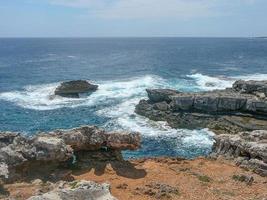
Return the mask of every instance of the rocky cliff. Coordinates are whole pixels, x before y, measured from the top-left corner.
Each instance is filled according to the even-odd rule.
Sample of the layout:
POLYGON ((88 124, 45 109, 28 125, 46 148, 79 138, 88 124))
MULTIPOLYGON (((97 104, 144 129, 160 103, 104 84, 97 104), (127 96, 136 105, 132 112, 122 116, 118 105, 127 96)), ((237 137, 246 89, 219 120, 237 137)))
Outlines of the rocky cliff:
POLYGON ((218 133, 236 133, 242 131, 248 131, 262 129, 267 129, 267 100, 265 93, 267 86, 266 81, 247 81, 238 81, 234 83, 232 88, 228 88, 224 90, 218 90, 205 92, 187 93, 166 89, 147 89, 149 99, 140 101, 135 110, 139 114, 147 117, 153 120, 166 120, 172 127, 179 128, 190 128, 190 129, 207 127, 218 133))

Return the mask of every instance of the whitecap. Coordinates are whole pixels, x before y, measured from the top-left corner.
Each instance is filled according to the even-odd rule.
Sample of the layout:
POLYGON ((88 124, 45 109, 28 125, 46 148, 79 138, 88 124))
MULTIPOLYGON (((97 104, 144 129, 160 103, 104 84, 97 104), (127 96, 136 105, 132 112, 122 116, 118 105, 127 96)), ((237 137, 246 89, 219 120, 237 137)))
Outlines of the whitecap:
MULTIPOLYGON (((53 96, 55 88, 61 83, 56 83, 37 85, 32 85, 24 87, 21 91, 12 91, 8 92, 0 93, 0 99, 11 102, 21 107, 30 109, 39 110, 49 110, 58 109, 64 107, 72 107, 72 108, 80 106, 96 106, 101 104, 105 104, 112 103, 136 96, 142 97, 146 95, 145 89, 151 87, 158 85, 163 81, 160 77, 154 76, 145 76, 127 80, 109 81, 99 82, 99 89, 93 93, 89 96, 85 96, 82 98, 77 99, 75 98, 66 98, 58 96, 53 96)), ((164 85, 164 83, 161 84, 164 85)))
POLYGON ((196 73, 196 74, 187 75, 187 77, 193 79, 198 89, 206 91, 218 89, 223 89, 231 87, 233 83, 237 80, 267 80, 267 74, 253 74, 234 76, 212 76, 204 75, 200 73, 196 73))
POLYGON ((137 132, 141 133, 143 137, 149 137, 154 138, 158 137, 165 138, 172 138, 176 141, 177 145, 177 150, 181 151, 181 145, 183 146, 190 145, 196 148, 211 148, 214 141, 212 140, 213 133, 207 129, 196 130, 180 129, 175 129, 170 127, 167 122, 163 121, 154 121, 142 116, 135 114, 134 110, 137 103, 139 99, 135 98, 110 107, 99 110, 95 113, 101 116, 107 117, 111 119, 104 126, 104 128, 112 130, 124 130, 137 132))
POLYGON ((198 88, 202 90, 209 90, 220 89, 224 89, 228 87, 231 87, 235 79, 227 77, 214 77, 206 75, 204 75, 200 73, 195 73, 197 74, 187 75, 187 77, 191 78, 195 81, 198 88))

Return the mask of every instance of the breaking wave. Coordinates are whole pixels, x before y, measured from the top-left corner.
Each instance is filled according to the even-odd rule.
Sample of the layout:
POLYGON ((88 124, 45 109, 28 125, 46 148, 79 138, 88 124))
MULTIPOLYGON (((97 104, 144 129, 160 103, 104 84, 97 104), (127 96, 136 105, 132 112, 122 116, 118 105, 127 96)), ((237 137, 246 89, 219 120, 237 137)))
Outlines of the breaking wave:
POLYGON ((167 150, 162 153, 162 149, 169 149, 173 155, 178 155, 186 157, 192 157, 205 154, 210 151, 213 142, 212 135, 214 134, 207 129, 196 130, 178 129, 173 129, 165 122, 156 122, 135 114, 134 109, 139 100, 146 97, 146 88, 170 88, 185 91, 198 91, 218 89, 223 89, 231 86, 234 81, 239 79, 250 80, 262 80, 267 79, 267 74, 256 74, 244 76, 240 76, 224 77, 220 76, 214 77, 205 75, 198 73, 194 73, 183 78, 171 79, 164 79, 158 76, 150 75, 125 80, 105 81, 96 82, 99 86, 98 90, 90 95, 78 99, 74 98, 66 98, 53 95, 55 89, 60 83, 45 84, 41 85, 27 86, 19 91, 13 91, 0 93, 0 100, 11 102, 20 107, 39 111, 59 109, 66 107, 73 108, 83 106, 92 108, 90 112, 92 112, 96 115, 108 119, 103 126, 107 130, 123 130, 136 131, 141 133, 146 144, 140 151, 144 152, 128 152, 129 156, 149 155, 150 150, 152 155, 165 155, 167 150))
POLYGON ((78 99, 76 98, 66 98, 54 95, 54 91, 60 83, 45 84, 41 85, 29 86, 24 87, 21 91, 15 91, 0 93, 0 99, 11 102, 21 107, 30 109, 39 110, 49 110, 58 109, 64 107, 72 107, 72 108, 80 106, 96 106, 102 104, 111 104, 121 100, 130 98, 138 96, 141 97, 145 95, 145 89, 151 87, 159 87, 164 84, 162 79, 158 77, 154 76, 144 76, 136 79, 115 81, 100 82, 96 83, 99 84, 99 89, 95 92, 88 96, 84 96, 78 99))
POLYGON ((218 76, 214 77, 206 75, 204 75, 200 73, 195 73, 197 74, 187 75, 187 77, 193 79, 196 85, 195 87, 199 89, 200 90, 206 90, 223 89, 231 87, 232 85, 235 81, 240 79, 245 80, 266 80, 267 78, 267 74, 252 74, 248 75, 232 76, 218 76))

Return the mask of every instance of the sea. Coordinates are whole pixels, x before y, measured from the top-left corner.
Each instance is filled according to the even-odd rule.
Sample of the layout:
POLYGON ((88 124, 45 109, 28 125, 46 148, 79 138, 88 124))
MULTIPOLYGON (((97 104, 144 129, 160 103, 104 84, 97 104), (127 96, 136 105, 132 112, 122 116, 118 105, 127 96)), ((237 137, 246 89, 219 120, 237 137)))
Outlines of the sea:
POLYGON ((134 111, 135 105, 142 99, 147 99, 146 88, 168 88, 186 92, 220 89, 231 87, 232 83, 238 79, 251 80, 262 80, 267 79, 267 40, 263 38, 0 38, 0 131, 15 131, 30 136, 41 131, 50 131, 56 129, 67 129, 83 125, 95 125, 110 131, 133 131, 140 132, 142 137, 142 149, 135 151, 126 151, 122 153, 126 159, 131 158, 166 156, 175 156, 187 158, 194 158, 198 156, 204 156, 210 153, 214 141, 213 137, 214 133, 206 128, 202 129, 173 129, 165 122, 156 122, 138 115, 134 111), (59 97, 51 98, 55 89, 62 81, 76 80, 83 79, 99 85, 99 90, 90 95, 84 95, 81 99, 59 97))

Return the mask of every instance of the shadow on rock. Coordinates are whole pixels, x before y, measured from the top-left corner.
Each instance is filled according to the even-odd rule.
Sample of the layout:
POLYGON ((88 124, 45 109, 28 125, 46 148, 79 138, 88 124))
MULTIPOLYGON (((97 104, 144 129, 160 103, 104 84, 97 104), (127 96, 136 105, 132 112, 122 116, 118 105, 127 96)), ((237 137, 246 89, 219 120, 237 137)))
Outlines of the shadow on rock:
POLYGON ((77 157, 77 163, 75 163, 75 168, 77 168, 73 170, 73 174, 76 175, 81 175, 90 171, 93 170, 95 175, 100 176, 104 174, 106 169, 109 164, 111 167, 118 176, 122 176, 127 178, 136 179, 142 178, 146 176, 147 172, 143 169, 140 169, 136 168, 136 165, 130 162, 123 159, 120 152, 118 151, 103 151, 101 152, 97 151, 95 152, 80 152, 77 157))

